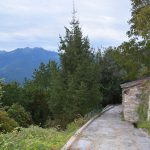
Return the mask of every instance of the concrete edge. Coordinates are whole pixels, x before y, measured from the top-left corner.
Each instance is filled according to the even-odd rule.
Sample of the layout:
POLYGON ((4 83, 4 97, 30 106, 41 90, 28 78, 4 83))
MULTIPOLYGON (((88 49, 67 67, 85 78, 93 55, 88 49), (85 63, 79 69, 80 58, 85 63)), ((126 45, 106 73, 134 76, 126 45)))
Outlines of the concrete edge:
POLYGON ((77 139, 83 130, 89 126, 87 125, 89 125, 96 119, 104 113, 109 110, 113 108, 115 106, 109 105, 105 107, 102 111, 103 112, 101 112, 95 116, 93 117, 85 124, 79 129, 75 132, 75 133, 63 147, 63 148, 60 149, 62 150, 69 150, 71 146, 77 139))

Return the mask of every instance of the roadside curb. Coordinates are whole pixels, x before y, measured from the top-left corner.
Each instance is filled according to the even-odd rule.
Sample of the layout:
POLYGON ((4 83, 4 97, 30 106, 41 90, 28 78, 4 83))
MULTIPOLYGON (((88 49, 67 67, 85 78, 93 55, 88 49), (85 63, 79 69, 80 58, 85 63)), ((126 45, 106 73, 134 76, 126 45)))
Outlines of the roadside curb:
POLYGON ((71 145, 75 142, 83 130, 89 126, 87 125, 89 125, 96 119, 104 113, 109 110, 113 108, 115 106, 111 105, 109 105, 105 107, 102 111, 103 112, 101 112, 95 116, 93 117, 84 125, 78 130, 75 132, 75 133, 64 146, 64 147, 60 149, 62 150, 70 150, 71 145))

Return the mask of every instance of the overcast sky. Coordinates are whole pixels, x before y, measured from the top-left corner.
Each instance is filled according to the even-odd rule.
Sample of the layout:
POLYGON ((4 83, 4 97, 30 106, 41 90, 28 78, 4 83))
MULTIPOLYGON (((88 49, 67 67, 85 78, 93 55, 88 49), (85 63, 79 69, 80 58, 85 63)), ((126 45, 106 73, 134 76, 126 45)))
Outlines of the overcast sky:
MULTIPOLYGON (((59 42, 59 35, 65 35, 64 25, 68 27, 72 16, 72 0, 1 0, 0 3, 0 50, 5 50, 9 51, 16 48, 31 47, 41 47, 45 48, 49 50, 53 50, 57 51, 59 42)), ((130 18, 130 11, 131 7, 130 0, 75 0, 75 3, 77 11, 77 18, 79 18, 83 33, 89 37, 92 46, 95 48, 99 47, 116 46, 125 40, 127 40, 126 32, 128 31, 129 27, 127 22, 130 18)))

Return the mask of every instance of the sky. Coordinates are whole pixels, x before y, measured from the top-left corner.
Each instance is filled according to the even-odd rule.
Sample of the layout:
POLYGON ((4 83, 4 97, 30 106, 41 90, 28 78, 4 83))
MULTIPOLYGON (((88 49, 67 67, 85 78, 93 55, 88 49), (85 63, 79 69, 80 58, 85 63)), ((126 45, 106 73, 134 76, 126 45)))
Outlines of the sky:
MULTIPOLYGON (((64 27, 68 27, 72 17, 73 4, 73 0, 1 0, 0 3, 0 50, 10 51, 17 48, 32 47, 42 47, 48 50, 52 50, 57 51, 59 43, 59 35, 65 35, 65 31, 64 27)), ((79 19, 82 30, 84 35, 89 37, 90 41, 92 47, 97 48, 112 46, 116 46, 120 44, 124 41, 128 39, 126 33, 129 29, 128 22, 131 16, 131 5, 130 0, 75 0, 75 5, 77 12, 77 18, 79 19)))

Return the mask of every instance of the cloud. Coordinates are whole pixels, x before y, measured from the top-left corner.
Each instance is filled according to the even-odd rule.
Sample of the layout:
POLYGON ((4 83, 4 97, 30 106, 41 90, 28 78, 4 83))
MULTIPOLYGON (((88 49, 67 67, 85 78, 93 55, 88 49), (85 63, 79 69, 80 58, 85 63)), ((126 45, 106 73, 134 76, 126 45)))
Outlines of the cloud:
MULTIPOLYGON (((18 47, 24 47, 28 46, 33 47, 42 47, 50 49, 57 49, 59 41, 59 34, 64 35, 64 26, 68 26, 72 16, 72 1, 68 0, 32 0, 5 0, 0 2, 0 16, 1 20, 0 27, 0 49, 11 50, 18 47)), ((90 1, 84 0, 76 0, 76 7, 78 12, 76 17, 79 18, 84 34, 84 35, 88 35, 93 45, 97 47, 103 45, 105 46, 118 44, 126 40, 126 32, 129 28, 127 22, 130 17, 130 0, 94 0, 90 1)))

